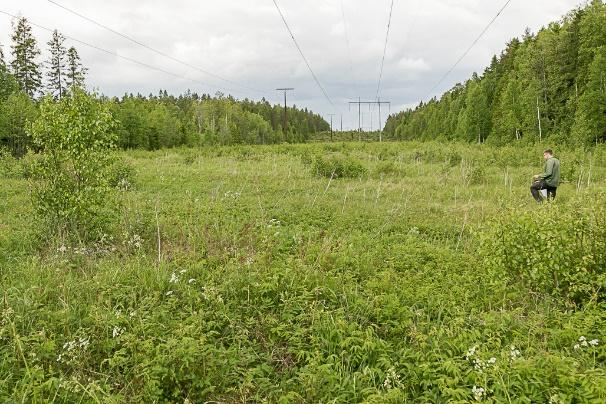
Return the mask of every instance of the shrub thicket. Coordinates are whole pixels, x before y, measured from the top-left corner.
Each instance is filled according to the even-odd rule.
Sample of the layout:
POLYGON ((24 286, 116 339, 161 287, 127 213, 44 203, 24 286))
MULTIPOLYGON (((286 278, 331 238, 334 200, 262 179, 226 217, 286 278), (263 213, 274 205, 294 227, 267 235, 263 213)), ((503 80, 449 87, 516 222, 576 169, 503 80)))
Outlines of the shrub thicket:
POLYGON ((515 211, 497 216, 482 237, 482 253, 488 269, 499 275, 508 277, 513 281, 520 281, 536 291, 550 294, 567 299, 571 304, 585 304, 592 301, 602 301, 606 299, 606 216, 605 197, 596 197, 592 206, 579 206, 575 209, 554 204, 547 204, 538 211, 522 213, 515 211))

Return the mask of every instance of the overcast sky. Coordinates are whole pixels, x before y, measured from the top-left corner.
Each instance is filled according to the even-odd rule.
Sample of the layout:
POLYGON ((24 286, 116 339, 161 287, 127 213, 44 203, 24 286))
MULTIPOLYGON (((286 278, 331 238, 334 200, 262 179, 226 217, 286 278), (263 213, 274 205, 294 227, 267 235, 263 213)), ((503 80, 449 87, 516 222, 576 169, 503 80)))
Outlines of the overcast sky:
MULTIPOLYGON (((67 45, 76 47, 89 71, 87 84, 108 95, 120 95, 126 92, 155 93, 161 88, 177 95, 187 89, 212 94, 219 90, 239 98, 267 99, 274 103, 282 101, 276 87, 295 87, 287 103, 309 108, 325 116, 335 112, 335 128, 339 127, 339 115, 343 114, 344 128, 357 128, 357 111, 349 111, 348 100, 375 100, 391 0, 277 0, 303 52, 334 105, 330 104, 314 81, 284 25, 272 0, 133 0, 55 0, 67 7, 182 61, 231 81, 226 82, 161 56, 79 17, 45 0, 1 0, 0 11, 23 15, 33 22, 105 49, 193 80, 182 79, 147 68, 68 40, 67 45)), ((392 103, 392 113, 427 98, 428 93, 502 7, 507 0, 395 0, 381 88, 381 98, 392 103)), ((526 26, 535 31, 581 4, 579 0, 513 0, 487 33, 458 67, 431 95, 438 94, 485 68, 493 54, 499 54, 511 38, 522 35, 526 26)), ((0 14, 0 41, 7 55, 10 51, 11 18, 0 14)), ((34 33, 46 59, 45 49, 51 33, 34 26, 34 33)), ((371 116, 365 106, 364 126, 369 127, 371 116)), ((375 107, 372 117, 374 128, 378 123, 378 112, 375 107)))

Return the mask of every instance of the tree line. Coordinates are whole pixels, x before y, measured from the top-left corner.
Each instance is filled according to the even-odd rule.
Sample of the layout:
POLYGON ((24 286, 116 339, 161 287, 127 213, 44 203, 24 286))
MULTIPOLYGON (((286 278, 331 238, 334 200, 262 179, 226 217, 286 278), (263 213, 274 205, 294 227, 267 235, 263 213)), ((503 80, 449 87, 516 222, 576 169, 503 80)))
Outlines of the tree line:
POLYGON ((600 143, 606 141, 606 5, 600 0, 592 0, 583 6, 576 8, 561 19, 533 34, 527 29, 523 37, 512 39, 500 56, 494 56, 490 64, 481 75, 475 73, 465 83, 456 85, 440 97, 389 117, 384 130, 393 139, 447 139, 504 144, 516 141, 534 142, 544 140, 582 145, 600 143))
MULTIPOLYGON (((212 95, 188 92, 176 97, 162 90, 156 95, 126 94, 121 97, 100 97, 109 107, 117 122, 118 144, 124 148, 136 148, 155 149, 166 147, 223 144, 260 144, 284 142, 303 142, 308 140, 312 134, 329 129, 329 124, 320 116, 307 109, 300 109, 295 106, 287 108, 287 127, 284 129, 284 109, 277 105, 272 105, 267 101, 239 100, 221 93, 212 95)), ((0 42, 0 147, 7 148, 14 155, 23 155, 28 148, 35 147, 26 127, 39 115, 40 104, 43 98, 50 98, 56 102, 71 94, 73 88, 84 89, 87 70, 82 64, 76 47, 65 47, 66 38, 55 29, 48 43, 48 59, 40 63, 41 52, 28 19, 21 17, 13 24, 14 30, 11 37, 10 58, 6 57, 0 42)))

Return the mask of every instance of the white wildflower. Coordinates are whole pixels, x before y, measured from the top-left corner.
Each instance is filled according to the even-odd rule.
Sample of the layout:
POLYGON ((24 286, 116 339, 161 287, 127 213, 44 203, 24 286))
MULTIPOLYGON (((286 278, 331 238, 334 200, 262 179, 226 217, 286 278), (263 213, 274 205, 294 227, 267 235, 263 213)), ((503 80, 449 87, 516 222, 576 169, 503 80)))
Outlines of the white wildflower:
POLYGON ((115 338, 119 336, 123 333, 125 329, 121 327, 115 325, 112 331, 112 338, 115 338))
POLYGON ((59 354, 57 358, 57 362, 70 363, 74 361, 86 350, 90 343, 89 337, 81 337, 76 339, 69 341, 63 344, 63 352, 59 354))
POLYGON ((171 290, 170 290, 164 294, 166 295, 164 296, 169 296, 173 294, 175 292, 171 290))
POLYGON ((420 234, 418 227, 413 227, 409 230, 408 234, 411 235, 415 236, 420 234))
POLYGON ((476 347, 475 345, 468 349, 468 350, 465 356, 466 359, 470 359, 471 358, 475 355, 477 349, 477 345, 476 347))
POLYGON ((268 228, 275 227, 279 227, 281 224, 282 223, 278 220, 273 218, 271 219, 270 219, 267 226, 268 228))
POLYGON ((81 338, 77 341, 79 342, 79 347, 84 348, 86 348, 89 344, 89 338, 81 338))
POLYGON ((491 357, 487 362, 487 364, 492 365, 496 363, 496 359, 495 357, 491 357))
POLYGON ((472 392, 476 401, 482 401, 485 395, 485 391, 484 388, 480 387, 478 387, 474 385, 472 389, 472 392))
POLYGON ((599 344, 599 340, 597 339, 592 339, 594 340, 589 341, 589 345, 593 346, 597 346, 599 344))
POLYGON ((192 278, 188 280, 188 284, 192 284, 196 282, 197 281, 193 278, 192 278))
POLYGON ((520 350, 518 349, 513 345, 510 347, 510 351, 509 355, 511 360, 516 360, 521 354, 520 350))
POLYGON ((171 275, 171 277, 169 281, 169 283, 178 283, 179 281, 179 279, 178 274, 177 276, 175 272, 174 271, 171 275))
POLYGON ((67 251, 67 247, 65 245, 61 245, 63 246, 59 247, 57 251, 61 253, 65 253, 67 251))
POLYGON ((386 377, 383 384, 384 388, 388 390, 399 387, 401 386, 401 382, 400 377, 396 372, 394 368, 393 367, 389 369, 388 370, 386 376, 386 377))
POLYGON ((579 344, 575 344, 573 347, 574 350, 577 350, 581 348, 579 344))

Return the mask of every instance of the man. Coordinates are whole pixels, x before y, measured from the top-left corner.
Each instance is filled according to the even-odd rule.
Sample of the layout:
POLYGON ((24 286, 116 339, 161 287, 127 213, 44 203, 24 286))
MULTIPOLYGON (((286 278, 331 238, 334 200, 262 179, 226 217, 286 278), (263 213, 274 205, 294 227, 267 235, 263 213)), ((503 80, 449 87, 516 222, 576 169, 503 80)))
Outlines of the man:
POLYGON ((544 170, 542 174, 535 175, 533 178, 533 183, 530 188, 533 198, 539 203, 543 202, 543 198, 540 191, 543 190, 547 190, 547 195, 548 199, 554 199, 556 196, 556 192, 560 182, 560 161, 553 156, 553 152, 550 148, 544 151, 543 156, 545 161, 544 170))

